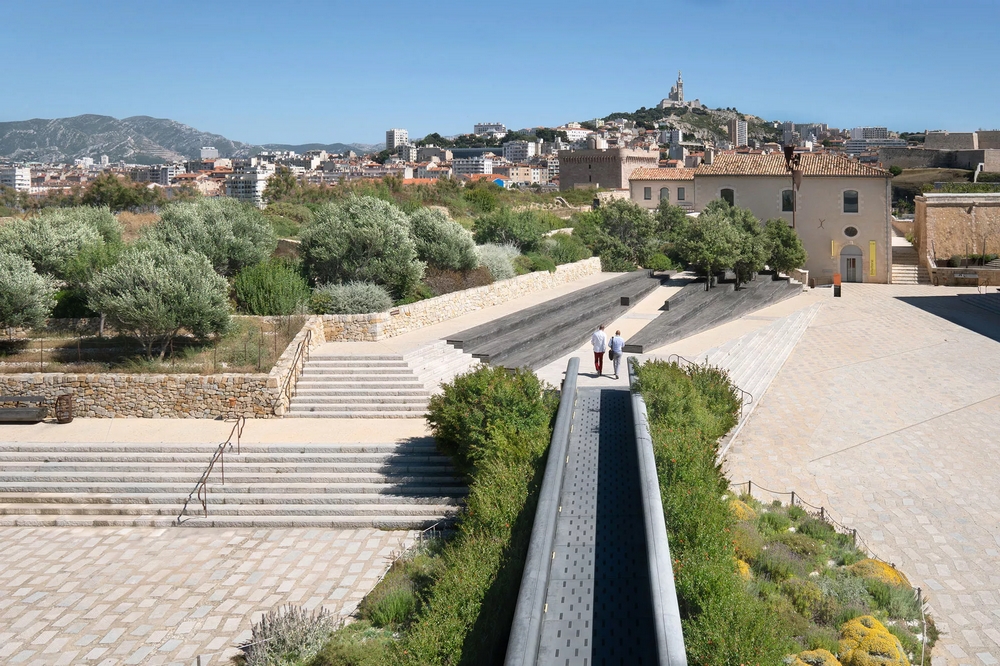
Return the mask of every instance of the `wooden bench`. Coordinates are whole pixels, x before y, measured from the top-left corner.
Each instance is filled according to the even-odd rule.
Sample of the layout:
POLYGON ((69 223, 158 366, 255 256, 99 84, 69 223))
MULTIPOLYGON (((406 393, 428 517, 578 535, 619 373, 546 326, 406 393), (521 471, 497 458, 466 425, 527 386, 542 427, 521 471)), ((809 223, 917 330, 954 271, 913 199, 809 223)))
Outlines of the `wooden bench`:
POLYGON ((6 396, 0 395, 0 404, 7 403, 35 403, 36 407, 12 407, 0 408, 0 423, 37 423, 45 419, 48 411, 44 404, 44 396, 6 396))

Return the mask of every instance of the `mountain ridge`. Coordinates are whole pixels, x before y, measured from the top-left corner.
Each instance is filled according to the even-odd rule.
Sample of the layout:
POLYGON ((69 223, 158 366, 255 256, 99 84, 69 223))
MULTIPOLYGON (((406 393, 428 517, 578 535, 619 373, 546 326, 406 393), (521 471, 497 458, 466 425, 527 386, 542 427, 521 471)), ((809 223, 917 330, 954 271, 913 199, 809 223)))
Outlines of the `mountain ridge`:
POLYGON ((330 152, 356 151, 365 153, 379 145, 333 143, 327 144, 253 144, 231 140, 219 134, 201 131, 183 123, 170 119, 141 115, 122 118, 97 114, 82 114, 64 118, 34 118, 26 120, 0 122, 0 156, 16 161, 64 163, 87 157, 97 160, 105 153, 112 162, 147 164, 198 158, 202 146, 214 146, 225 157, 246 157, 264 150, 295 150, 324 149, 330 152))

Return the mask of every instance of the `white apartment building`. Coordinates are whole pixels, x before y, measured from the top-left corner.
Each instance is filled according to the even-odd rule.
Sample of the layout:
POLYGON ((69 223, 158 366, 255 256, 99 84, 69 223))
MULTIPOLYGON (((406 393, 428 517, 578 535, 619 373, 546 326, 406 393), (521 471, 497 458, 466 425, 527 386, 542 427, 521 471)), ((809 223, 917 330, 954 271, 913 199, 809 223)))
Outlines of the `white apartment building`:
POLYGON ((255 164, 240 164, 234 173, 227 175, 226 182, 226 196, 245 202, 252 203, 259 208, 265 208, 265 202, 263 196, 268 180, 275 172, 275 166, 271 163, 264 162, 255 164))
POLYGON ((17 191, 29 192, 31 188, 31 170, 27 167, 0 167, 0 186, 12 188, 17 191))
POLYGON ((418 148, 412 144, 407 143, 402 145, 397 146, 397 156, 405 162, 416 162, 418 158, 418 148))
POLYGON ((493 174, 493 159, 489 157, 481 157, 455 158, 452 163, 454 176, 481 174, 493 174))
POLYGON ((884 140, 889 138, 889 134, 886 127, 856 127, 851 130, 851 140, 858 140, 863 139, 868 140, 884 140))
POLYGON ((200 158, 203 160, 217 159, 220 155, 218 150, 214 147, 208 146, 206 147, 201 147, 200 152, 200 158))
POLYGON ((474 134, 478 136, 489 135, 505 135, 508 131, 504 123, 478 123, 474 125, 474 134))
POLYGON ((503 157, 507 160, 514 163, 525 162, 538 154, 538 146, 536 142, 525 141, 512 141, 503 145, 503 157))
POLYGON ((735 118, 730 120, 728 124, 729 134, 729 139, 735 147, 744 146, 748 145, 748 126, 746 121, 735 118))
POLYGON ((567 139, 571 142, 575 142, 584 140, 592 133, 591 130, 579 127, 565 126, 556 128, 557 131, 565 132, 567 139))
POLYGON ((395 128, 386 131, 386 150, 393 152, 401 145, 409 143, 408 131, 404 129, 399 129, 395 128))

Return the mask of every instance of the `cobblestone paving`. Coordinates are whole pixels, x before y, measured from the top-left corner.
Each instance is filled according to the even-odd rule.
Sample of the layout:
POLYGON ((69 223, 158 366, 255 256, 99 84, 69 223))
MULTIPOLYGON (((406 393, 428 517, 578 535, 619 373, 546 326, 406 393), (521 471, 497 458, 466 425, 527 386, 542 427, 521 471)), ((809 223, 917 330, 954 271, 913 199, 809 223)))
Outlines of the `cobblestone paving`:
POLYGON ((324 607, 336 615, 349 615, 386 569, 393 555, 411 542, 415 533, 372 530, 259 529, 29 528, 0 528, 0 664, 53 665, 181 664, 191 666, 201 654, 203 664, 221 664, 237 651, 233 647, 249 637, 251 624, 268 611, 290 602, 310 609, 324 607))
MULTIPOLYGON (((944 634, 934 651, 933 665, 1000 664, 1000 343, 895 298, 899 296, 947 297, 959 290, 916 286, 844 285, 844 298, 828 300, 771 386, 727 456, 727 471, 734 482, 750 480, 777 491, 795 490, 806 501, 832 509, 833 517, 856 529, 878 555, 898 565, 929 598, 931 610, 944 634)), ((975 316, 1000 338, 1000 317, 965 306, 962 317, 975 316)))

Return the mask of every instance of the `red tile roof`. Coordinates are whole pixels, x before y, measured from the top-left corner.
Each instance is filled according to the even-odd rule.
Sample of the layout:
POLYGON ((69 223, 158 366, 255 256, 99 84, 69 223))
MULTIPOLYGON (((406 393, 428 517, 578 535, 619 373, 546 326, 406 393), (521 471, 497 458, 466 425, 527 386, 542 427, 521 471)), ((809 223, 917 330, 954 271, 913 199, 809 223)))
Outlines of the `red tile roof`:
MULTIPOLYGON (((697 176, 726 176, 730 175, 783 176, 789 175, 783 153, 772 153, 770 154, 722 154, 715 156, 712 164, 701 164, 696 171, 697 176)), ((887 178, 891 175, 886 170, 861 163, 844 155, 827 153, 823 154, 802 153, 800 167, 806 177, 838 176, 887 178)))
POLYGON ((635 168, 628 179, 632 180, 693 180, 696 170, 692 168, 635 168))

